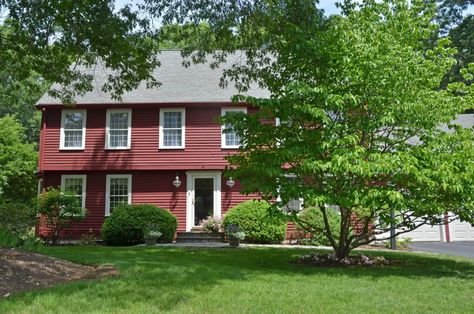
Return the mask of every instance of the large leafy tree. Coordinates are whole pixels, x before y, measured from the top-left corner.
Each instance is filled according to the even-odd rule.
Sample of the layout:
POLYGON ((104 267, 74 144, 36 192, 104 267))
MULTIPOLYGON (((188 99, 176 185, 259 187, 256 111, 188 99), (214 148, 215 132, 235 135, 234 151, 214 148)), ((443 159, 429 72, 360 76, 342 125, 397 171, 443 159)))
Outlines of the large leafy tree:
MULTIPOLYGON (((320 230, 326 235, 339 258, 347 256, 354 248, 385 236, 391 224, 398 229, 397 235, 427 223, 434 224, 447 212, 466 221, 474 222, 474 137, 472 131, 456 127, 447 131, 439 126, 447 124, 473 104, 473 87, 459 81, 440 91, 439 84, 455 62, 453 49, 447 38, 439 39, 431 49, 426 50, 426 43, 437 29, 432 22, 436 7, 423 1, 386 0, 381 2, 368 0, 359 5, 347 0, 342 7, 343 14, 322 22, 314 1, 239 1, 211 2, 202 0, 190 4, 179 1, 149 1, 159 3, 163 21, 179 20, 180 13, 184 21, 197 22, 202 19, 207 21, 214 32, 221 34, 213 44, 222 47, 215 60, 241 46, 247 49, 241 53, 244 62, 236 64, 225 72, 225 77, 235 81, 242 91, 252 79, 271 91, 271 99, 236 98, 257 105, 262 110, 256 115, 235 114, 225 117, 223 122, 231 123, 242 139, 243 146, 236 155, 228 157, 232 167, 232 175, 240 179, 248 192, 259 192, 265 199, 282 199, 274 205, 277 209, 293 198, 303 198, 306 206, 316 206, 322 213, 325 227, 320 230), (336 205, 342 217, 338 232, 332 230, 328 221, 328 211, 336 205), (280 123, 276 125, 261 122, 278 117, 280 123)), ((473 65, 460 71, 466 80, 471 80, 474 69, 473 65)), ((204 48, 193 56, 205 56, 210 51, 204 48)))
POLYGON ((15 79, 21 82, 30 78, 32 73, 40 75, 45 81, 61 83, 62 87, 54 88, 49 92, 70 103, 76 95, 92 89, 93 85, 92 76, 84 73, 83 68, 100 66, 112 69, 106 81, 101 89, 112 93, 113 97, 119 98, 122 93, 135 88, 144 80, 149 86, 155 86, 159 83, 151 76, 151 71, 159 64, 156 55, 156 45, 147 32, 149 20, 140 17, 139 12, 129 5, 116 9, 114 0, 91 0, 85 1, 63 0, 35 1, 17 0, 0 0, 0 10, 3 14, 1 21, 4 27, 0 28, 0 69, 7 67, 14 68, 15 79))

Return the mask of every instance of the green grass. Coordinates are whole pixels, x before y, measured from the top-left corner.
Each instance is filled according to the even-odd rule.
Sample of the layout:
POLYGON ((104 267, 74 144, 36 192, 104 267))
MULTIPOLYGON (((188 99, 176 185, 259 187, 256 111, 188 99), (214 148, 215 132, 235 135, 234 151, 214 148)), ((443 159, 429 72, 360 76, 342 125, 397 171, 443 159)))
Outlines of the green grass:
POLYGON ((292 259, 308 250, 282 249, 218 249, 81 247, 46 248, 46 254, 85 264, 114 264, 119 268, 120 276, 96 281, 88 281, 65 284, 49 289, 19 294, 0 301, 0 313, 157 313, 162 312, 185 313, 356 313, 468 313, 474 310, 474 260, 405 253, 383 253, 386 257, 404 260, 404 265, 374 268, 318 268, 289 263, 292 259))

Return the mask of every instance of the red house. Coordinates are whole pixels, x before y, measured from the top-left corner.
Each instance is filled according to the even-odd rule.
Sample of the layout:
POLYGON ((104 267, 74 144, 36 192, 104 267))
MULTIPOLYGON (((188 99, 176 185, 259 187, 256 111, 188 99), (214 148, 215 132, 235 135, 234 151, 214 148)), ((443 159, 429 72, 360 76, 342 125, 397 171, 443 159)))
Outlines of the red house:
MULTIPOLYGON (((217 86, 223 70, 211 70, 208 64, 196 65, 186 68, 181 65, 182 59, 179 51, 164 51, 161 56, 162 65, 153 73, 162 84, 160 88, 148 89, 144 86, 123 95, 123 101, 115 101, 99 89, 107 75, 103 71, 94 69, 94 78, 98 88, 77 99, 74 108, 63 106, 58 99, 45 95, 39 100, 37 106, 42 112, 39 171, 41 187, 59 186, 63 189, 75 193, 88 211, 87 218, 71 226, 66 232, 65 237, 77 237, 91 229, 98 235, 105 218, 111 214, 115 206, 122 203, 150 203, 169 210, 178 218, 178 231, 188 231, 209 215, 220 216, 236 204, 253 197, 241 195, 239 183, 227 184, 223 172, 227 164, 223 157, 233 153, 240 144, 238 136, 232 133, 223 134, 223 128, 215 119, 229 111, 251 112, 257 110, 245 103, 235 104, 230 101, 232 96, 238 93, 232 86, 224 89, 217 86)), ((254 87, 246 94, 259 97, 269 97, 268 91, 254 87)), ((227 66, 235 61, 229 58, 227 66)))

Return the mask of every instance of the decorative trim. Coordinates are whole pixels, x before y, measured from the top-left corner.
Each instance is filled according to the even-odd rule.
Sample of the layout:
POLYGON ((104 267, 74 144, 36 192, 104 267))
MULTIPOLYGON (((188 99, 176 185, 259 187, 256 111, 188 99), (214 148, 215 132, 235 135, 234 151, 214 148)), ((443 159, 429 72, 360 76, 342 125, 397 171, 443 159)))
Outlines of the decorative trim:
MULTIPOLYGON (((225 130, 225 126, 223 123, 221 126, 221 148, 226 149, 237 149, 242 145, 226 145, 226 139, 224 131, 225 130)), ((221 116, 223 117, 228 112, 242 112, 247 113, 247 107, 222 107, 221 110, 221 116)))
POLYGON ((61 117, 60 138, 60 150, 84 150, 85 148, 86 132, 87 114, 87 110, 85 109, 62 109, 61 112, 61 117), (64 131, 65 123, 65 115, 68 113, 76 113, 74 112, 81 113, 82 115, 82 142, 80 147, 65 147, 65 135, 64 131))
POLYGON ((132 198, 132 175, 130 174, 109 174, 111 175, 106 175, 106 189, 105 210, 105 217, 110 216, 110 180, 113 178, 127 178, 128 180, 128 204, 131 204, 132 198))
POLYGON ((65 187, 65 183, 66 179, 70 178, 73 179, 82 179, 82 190, 81 205, 82 209, 85 209, 86 199, 87 178, 87 175, 78 175, 68 174, 66 175, 61 175, 61 191, 63 191, 64 193, 65 187))
POLYGON ((131 127, 132 109, 128 108, 123 108, 125 109, 107 109, 106 114, 106 119, 105 140, 105 149, 110 150, 119 150, 130 149, 131 147, 131 127), (127 146, 115 147, 111 147, 109 142, 110 138, 109 134, 110 128, 110 114, 113 113, 118 113, 120 112, 127 112, 128 114, 128 139, 127 146))
POLYGON ((194 218, 195 214, 194 207, 194 196, 195 190, 194 183, 194 179, 199 178, 210 178, 214 179, 214 211, 213 216, 217 217, 221 217, 221 183, 222 171, 186 171, 187 182, 186 205, 186 231, 190 231, 194 224, 194 218))
POLYGON ((159 149, 184 149, 185 147, 185 127, 186 125, 185 120, 186 116, 186 112, 185 108, 160 108, 159 121, 159 149), (181 136, 182 140, 180 146, 164 146, 164 137, 163 133, 164 117, 164 113, 167 112, 180 112, 181 114, 181 136))

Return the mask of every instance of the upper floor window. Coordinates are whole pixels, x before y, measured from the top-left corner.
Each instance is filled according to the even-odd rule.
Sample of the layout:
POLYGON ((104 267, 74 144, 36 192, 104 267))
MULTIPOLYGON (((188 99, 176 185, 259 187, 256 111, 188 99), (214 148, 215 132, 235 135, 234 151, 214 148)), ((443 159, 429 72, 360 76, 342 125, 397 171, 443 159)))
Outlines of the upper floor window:
POLYGON ((60 149, 67 150, 73 150, 84 149, 85 145, 86 121, 86 110, 70 109, 62 110, 61 121, 60 145, 60 149))
MULTIPOLYGON (((241 140, 239 135, 236 132, 232 130, 232 125, 228 123, 224 124, 226 125, 222 125, 222 133, 221 142, 222 148, 239 148, 241 144, 241 140), (223 131, 226 130, 226 132, 223 131)), ((236 113, 241 112, 245 113, 247 112, 247 108, 222 108, 221 115, 224 116, 228 114, 236 113)))
POLYGON ((79 203, 83 209, 85 208, 86 194, 86 175, 61 175, 61 190, 70 194, 77 198, 79 203))
POLYGON ((168 108, 166 109, 160 109, 159 148, 164 149, 179 149, 185 147, 185 109, 181 108, 177 109, 168 108))
POLYGON ((120 174, 118 175, 107 175, 106 180, 106 202, 105 215, 109 216, 115 207, 122 204, 131 204, 131 193, 132 175, 127 175, 120 174))
POLYGON ((130 149, 131 143, 131 109, 107 109, 106 126, 106 149, 130 149))

